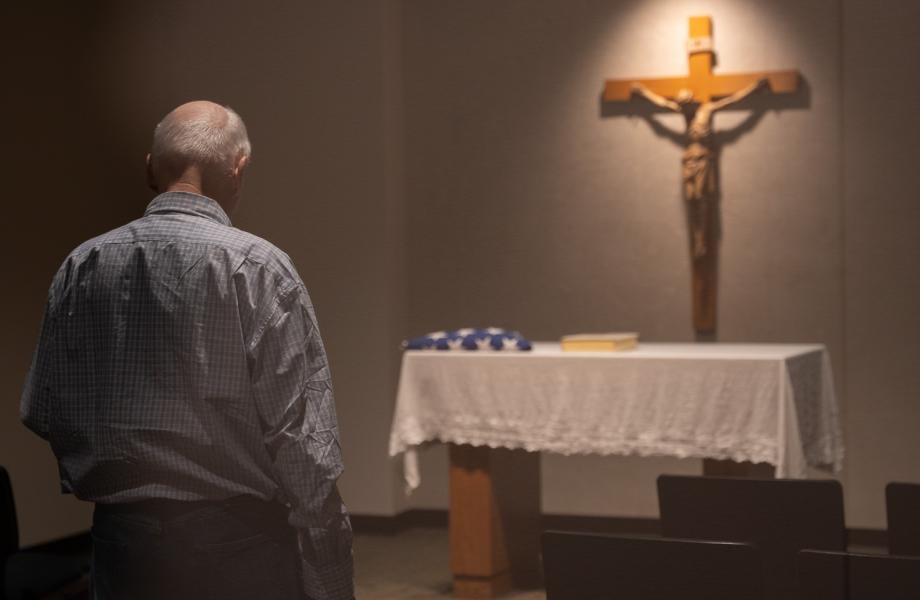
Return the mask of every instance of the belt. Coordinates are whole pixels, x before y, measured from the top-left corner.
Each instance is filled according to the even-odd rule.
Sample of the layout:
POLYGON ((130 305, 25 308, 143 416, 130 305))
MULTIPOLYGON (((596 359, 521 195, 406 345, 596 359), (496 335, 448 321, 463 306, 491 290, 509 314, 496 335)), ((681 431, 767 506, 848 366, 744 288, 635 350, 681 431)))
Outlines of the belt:
POLYGON ((184 515, 208 508, 220 508, 258 516, 286 518, 289 508, 278 503, 266 501, 253 496, 243 495, 220 500, 206 500, 186 501, 170 499, 151 499, 119 503, 96 503, 96 511, 102 514, 143 514, 165 519, 180 517, 184 515))

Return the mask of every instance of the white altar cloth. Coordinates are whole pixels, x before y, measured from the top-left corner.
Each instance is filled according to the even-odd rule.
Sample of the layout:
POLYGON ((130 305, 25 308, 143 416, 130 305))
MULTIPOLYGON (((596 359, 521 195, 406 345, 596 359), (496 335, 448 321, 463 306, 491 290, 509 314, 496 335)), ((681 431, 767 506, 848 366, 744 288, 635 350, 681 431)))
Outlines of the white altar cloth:
POLYGON ((776 477, 804 477, 808 466, 839 472, 843 458, 843 444, 829 358, 823 345, 689 343, 685 344, 642 343, 637 349, 621 352, 563 352, 557 343, 536 343, 532 352, 488 352, 408 351, 404 353, 389 448, 391 456, 406 452, 406 476, 410 489, 419 484, 415 447, 431 441, 571 454, 663 456, 724 459, 769 463, 776 467, 776 477))

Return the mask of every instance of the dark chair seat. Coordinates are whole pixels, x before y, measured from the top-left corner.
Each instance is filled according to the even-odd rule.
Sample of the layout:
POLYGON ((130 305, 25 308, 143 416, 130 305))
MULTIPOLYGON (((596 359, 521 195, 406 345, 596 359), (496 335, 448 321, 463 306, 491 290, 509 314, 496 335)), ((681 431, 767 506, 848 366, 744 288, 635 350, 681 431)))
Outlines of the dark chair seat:
POLYGON ((862 554, 805 550, 798 556, 798 599, 803 600, 916 600, 920 597, 920 557, 862 554))
POLYGON ((48 596, 74 582, 86 581, 89 570, 89 555, 69 556, 37 551, 23 550, 19 549, 19 536, 15 505, 10 478, 7 470, 0 465, 0 600, 33 600, 48 596))
POLYGON ((87 557, 61 556, 39 552, 21 551, 10 556, 5 565, 5 577, 6 599, 11 600, 32 600, 45 597, 87 576, 89 571, 89 561, 87 557))
POLYGON ((626 537, 549 531, 542 535, 543 563, 547 600, 607 600, 613 598, 620 600, 759 600, 762 596, 759 555, 749 544, 626 537))
POLYGON ((846 551, 842 488, 836 480, 790 480, 675 476, 663 475, 657 480, 662 534, 667 537, 745 542, 751 543, 760 549, 763 559, 763 577, 767 599, 785 600, 795 593, 795 571, 798 551, 806 548, 836 551, 846 551))
POLYGON ((920 556, 920 484, 894 482, 886 485, 886 503, 888 526, 888 538, 889 554, 904 555, 920 556))

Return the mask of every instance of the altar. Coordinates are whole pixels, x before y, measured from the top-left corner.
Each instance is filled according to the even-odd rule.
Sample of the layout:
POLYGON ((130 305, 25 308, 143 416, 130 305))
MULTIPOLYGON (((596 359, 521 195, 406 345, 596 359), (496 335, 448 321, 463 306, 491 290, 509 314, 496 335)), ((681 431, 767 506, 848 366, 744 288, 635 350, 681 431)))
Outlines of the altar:
POLYGON ((462 596, 492 596, 540 575, 537 561, 540 506, 539 453, 691 457, 773 465, 777 477, 804 477, 809 467, 836 472, 842 467, 843 446, 829 357, 823 345, 759 344, 678 344, 642 343, 637 349, 621 352, 562 352, 557 343, 536 343, 532 352, 463 352, 411 351, 404 353, 389 448, 391 455, 405 454, 407 484, 413 488, 420 480, 414 449, 428 442, 451 443, 450 507, 451 561, 456 594, 462 596))

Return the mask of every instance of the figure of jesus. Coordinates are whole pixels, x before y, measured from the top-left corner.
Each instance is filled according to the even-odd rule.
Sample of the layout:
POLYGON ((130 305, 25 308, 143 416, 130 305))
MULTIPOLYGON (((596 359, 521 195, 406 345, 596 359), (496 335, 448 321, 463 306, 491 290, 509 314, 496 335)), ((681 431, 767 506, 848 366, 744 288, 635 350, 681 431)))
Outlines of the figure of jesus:
POLYGON ((683 115, 687 123, 686 146, 682 160, 682 174, 684 198, 687 202, 691 237, 691 252, 694 260, 701 260, 709 254, 711 215, 712 206, 717 197, 718 183, 716 168, 717 152, 713 129, 713 116, 715 112, 740 102, 755 92, 769 87, 767 79, 762 79, 721 100, 697 103, 690 89, 681 89, 673 100, 653 92, 641 83, 631 83, 632 91, 654 104, 683 115))

